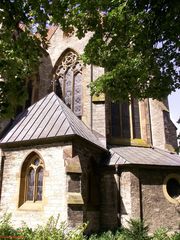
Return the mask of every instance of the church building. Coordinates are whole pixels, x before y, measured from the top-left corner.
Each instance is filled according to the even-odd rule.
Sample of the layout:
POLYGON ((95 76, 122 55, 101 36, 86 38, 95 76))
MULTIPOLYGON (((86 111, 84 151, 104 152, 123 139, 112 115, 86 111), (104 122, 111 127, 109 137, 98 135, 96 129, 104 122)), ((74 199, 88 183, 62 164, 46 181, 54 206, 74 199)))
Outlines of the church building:
POLYGON ((177 146, 176 127, 171 121, 167 99, 160 101, 149 99, 141 101, 131 98, 130 102, 112 102, 106 95, 91 96, 89 84, 104 73, 104 69, 93 65, 86 65, 79 59, 91 34, 87 33, 85 38, 79 40, 73 32, 64 32, 59 28, 54 26, 49 29, 47 39, 50 45, 42 58, 38 73, 34 74, 27 84, 29 97, 24 108, 7 126, 2 129, 0 141, 0 159, 1 163, 0 180, 0 216, 7 212, 12 214, 12 221, 15 226, 20 226, 24 221, 33 228, 40 224, 45 224, 50 217, 60 215, 60 220, 65 221, 73 227, 88 221, 88 232, 113 229, 123 226, 127 226, 127 222, 130 218, 144 220, 149 226, 151 232, 162 226, 172 231, 180 231, 180 157, 174 152, 177 146))

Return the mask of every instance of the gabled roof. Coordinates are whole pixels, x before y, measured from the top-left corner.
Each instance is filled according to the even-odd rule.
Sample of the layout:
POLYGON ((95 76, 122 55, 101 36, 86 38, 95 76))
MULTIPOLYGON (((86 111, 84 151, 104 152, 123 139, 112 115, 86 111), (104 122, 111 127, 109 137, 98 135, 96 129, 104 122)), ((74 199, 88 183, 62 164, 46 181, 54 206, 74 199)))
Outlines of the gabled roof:
POLYGON ((81 120, 77 118, 74 114, 56 94, 53 92, 48 95, 42 99, 31 106, 16 117, 11 126, 6 132, 6 134, 0 139, 0 144, 16 143, 18 142, 29 141, 60 137, 70 136, 77 135, 96 145, 101 148, 105 149, 98 139, 92 132, 81 120))
POLYGON ((110 148, 111 157, 110 160, 109 165, 125 165, 129 164, 140 165, 146 165, 165 166, 180 166, 180 156, 175 153, 173 153, 163 150, 157 148, 153 148, 137 147, 128 146, 126 147, 114 147, 110 148))

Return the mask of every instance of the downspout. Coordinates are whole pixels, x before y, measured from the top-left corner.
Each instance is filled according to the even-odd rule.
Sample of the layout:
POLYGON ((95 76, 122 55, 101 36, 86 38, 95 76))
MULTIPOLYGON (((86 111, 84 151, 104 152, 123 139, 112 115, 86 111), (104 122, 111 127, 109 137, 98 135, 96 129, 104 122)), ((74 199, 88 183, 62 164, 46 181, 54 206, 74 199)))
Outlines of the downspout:
POLYGON ((121 172, 119 171, 119 167, 116 163, 115 165, 115 170, 117 177, 117 179, 118 183, 117 181, 118 186, 117 201, 117 215, 118 227, 121 227, 121 197, 120 186, 120 182, 121 172))
POLYGON ((140 212, 140 217, 141 223, 143 220, 143 209, 142 196, 142 184, 139 176, 139 198, 140 212))
POLYGON ((151 115, 150 102, 149 97, 147 100, 148 106, 148 110, 149 124, 150 138, 150 143, 152 147, 153 145, 153 141, 152 132, 152 128, 151 115))
MULTIPOLYGON (((93 109, 92 100, 92 96, 91 94, 90 101, 90 128, 92 131, 93 127, 93 109)), ((91 74, 90 78, 91 84, 93 81, 93 65, 91 64, 90 68, 91 66, 91 74)))
POLYGON ((1 162, 0 177, 0 200, 1 202, 2 188, 3 176, 4 170, 4 166, 5 156, 2 150, 0 150, 1 152, 0 156, 1 158, 1 162))

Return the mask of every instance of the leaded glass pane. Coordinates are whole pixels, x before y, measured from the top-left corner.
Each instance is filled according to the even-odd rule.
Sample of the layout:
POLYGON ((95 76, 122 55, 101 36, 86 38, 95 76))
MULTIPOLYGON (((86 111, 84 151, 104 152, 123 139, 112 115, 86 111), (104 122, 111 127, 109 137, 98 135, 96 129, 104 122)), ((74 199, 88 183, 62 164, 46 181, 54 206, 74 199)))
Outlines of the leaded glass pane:
POLYGON ((43 181, 43 168, 40 168, 37 172, 37 194, 36 198, 38 198, 35 200, 42 200, 42 195, 43 181))
POLYGON ((140 122, 139 107, 139 105, 138 100, 134 99, 133 98, 131 102, 132 106, 132 116, 133 120, 132 118, 133 122, 133 138, 141 138, 140 122))
POLYGON ((65 75, 65 101, 66 105, 70 107, 71 109, 72 105, 72 96, 73 80, 73 73, 71 68, 69 68, 65 75))
POLYGON ((81 73, 77 73, 74 78, 74 109, 73 109, 75 114, 77 115, 75 116, 81 116, 82 114, 82 98, 81 100, 82 94, 82 84, 81 86, 82 79, 82 75, 81 73))
POLYGON ((130 138, 130 123, 129 108, 129 103, 127 102, 122 102, 121 105, 121 114, 120 118, 121 116, 122 126, 122 138, 130 138))
POLYGON ((31 200, 33 200, 34 190, 34 176, 35 172, 34 174, 34 169, 30 169, 29 174, 28 172, 27 185, 27 200, 33 201, 31 200))
POLYGON ((63 99, 67 106, 72 109, 72 110, 79 118, 82 114, 82 72, 81 74, 82 69, 82 65, 78 60, 78 55, 72 51, 69 51, 63 58, 57 68, 56 73, 56 93, 59 97, 63 99))
POLYGON ((118 102, 116 103, 112 103, 111 106, 111 112, 112 130, 112 137, 123 138, 130 138, 130 121, 129 110, 129 106, 128 102, 118 102))
POLYGON ((38 166, 40 161, 38 160, 40 159, 35 159, 34 161, 34 165, 37 166, 38 166))
POLYGON ((120 117, 120 112, 119 103, 112 103, 111 106, 111 116, 112 136, 115 137, 120 137, 121 135, 120 117))

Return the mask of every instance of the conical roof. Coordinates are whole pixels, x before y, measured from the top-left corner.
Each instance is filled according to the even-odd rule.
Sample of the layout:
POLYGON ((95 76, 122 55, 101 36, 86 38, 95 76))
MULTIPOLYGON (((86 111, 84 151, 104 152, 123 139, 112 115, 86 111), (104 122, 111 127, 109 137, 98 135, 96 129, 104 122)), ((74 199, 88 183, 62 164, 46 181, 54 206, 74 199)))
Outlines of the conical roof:
POLYGON ((76 116, 54 92, 53 92, 48 95, 31 106, 16 117, 11 126, 6 132, 1 139, 0 144, 14 143, 19 142, 46 139, 51 138, 68 136, 77 135, 98 146, 104 149, 105 148, 100 142, 97 138, 87 126, 76 116))

